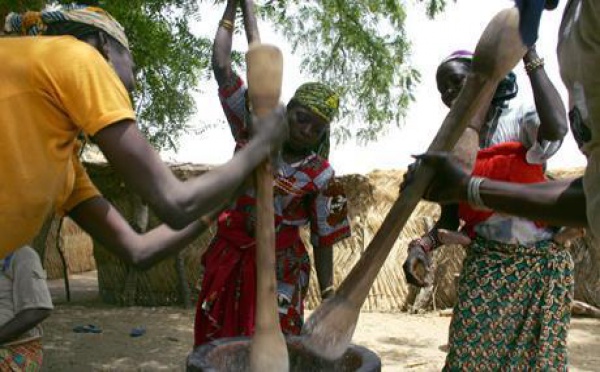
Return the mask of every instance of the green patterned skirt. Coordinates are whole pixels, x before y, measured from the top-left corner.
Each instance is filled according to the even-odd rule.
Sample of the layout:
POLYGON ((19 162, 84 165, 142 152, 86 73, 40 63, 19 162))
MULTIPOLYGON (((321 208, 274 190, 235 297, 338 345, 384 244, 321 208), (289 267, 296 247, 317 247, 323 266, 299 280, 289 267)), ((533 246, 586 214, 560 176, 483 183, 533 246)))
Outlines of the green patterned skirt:
POLYGON ((530 247, 493 242, 477 237, 469 247, 467 256, 464 261, 458 288, 458 298, 449 330, 449 348, 444 371, 499 371, 503 370, 528 371, 567 371, 567 337, 573 291, 573 265, 569 252, 550 241, 544 241, 530 247))

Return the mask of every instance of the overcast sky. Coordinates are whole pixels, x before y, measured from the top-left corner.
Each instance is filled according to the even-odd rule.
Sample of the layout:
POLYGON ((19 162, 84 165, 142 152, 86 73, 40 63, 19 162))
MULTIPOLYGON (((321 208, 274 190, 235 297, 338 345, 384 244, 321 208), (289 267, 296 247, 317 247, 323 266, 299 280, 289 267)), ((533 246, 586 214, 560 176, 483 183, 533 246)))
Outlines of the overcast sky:
MULTIPOLYGON (((422 73, 422 80, 416 91, 416 102, 411 104, 404 127, 391 130, 378 141, 365 146, 357 146, 353 141, 340 145, 332 145, 331 161, 338 174, 367 173, 375 169, 404 169, 411 161, 410 155, 424 152, 449 110, 441 102, 435 84, 435 71, 440 61, 455 50, 464 49, 473 50, 484 28, 496 12, 512 5, 512 1, 496 0, 458 0, 457 4, 450 1, 446 12, 432 20, 427 19, 421 6, 408 6, 407 32, 413 45, 411 58, 413 65, 422 73)), ((176 154, 171 152, 163 154, 165 160, 206 164, 221 164, 232 156, 233 142, 225 124, 221 121, 221 125, 200 135, 190 135, 182 140, 180 150, 176 154)), ((555 12, 544 12, 537 48, 539 54, 545 59, 546 71, 559 90, 566 104, 566 93, 558 72, 555 49, 558 29, 564 3, 555 12)), ((262 23, 260 27, 262 40, 280 46, 284 56, 284 74, 282 94, 282 101, 287 102, 297 87, 311 78, 300 73, 300 57, 295 57, 289 45, 280 37, 271 31, 268 24, 262 23)), ((212 81, 203 85, 203 93, 197 96, 198 115, 191 122, 217 122, 224 118, 216 93, 216 83, 212 81)), ((549 162, 549 168, 565 168, 585 165, 585 159, 579 152, 570 133, 560 150, 549 162)), ((223 9, 212 5, 203 5, 203 18, 198 24, 195 31, 212 38, 223 9)), ((520 90, 519 97, 528 102, 533 102, 529 81, 521 63, 516 68, 520 90)), ((234 49, 245 51, 246 43, 244 36, 238 36, 234 41, 234 49)))

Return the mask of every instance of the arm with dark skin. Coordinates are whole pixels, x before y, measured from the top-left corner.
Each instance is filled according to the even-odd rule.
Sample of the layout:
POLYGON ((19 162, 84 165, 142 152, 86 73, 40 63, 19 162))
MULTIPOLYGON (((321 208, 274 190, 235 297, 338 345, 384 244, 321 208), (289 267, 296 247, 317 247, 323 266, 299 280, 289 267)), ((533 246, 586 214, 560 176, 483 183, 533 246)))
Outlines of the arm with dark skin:
POLYGON ((322 295, 323 299, 327 298, 334 293, 332 292, 324 293, 325 290, 333 286, 333 246, 319 246, 313 248, 315 267, 321 295, 322 295))
POLYGON ((51 310, 39 308, 39 309, 34 308, 24 310, 16 314, 16 316, 2 326, 0 328, 0 345, 11 341, 17 338, 26 332, 34 328, 51 314, 51 310))
MULTIPOLYGON (((404 273, 408 283, 422 287, 428 284, 424 280, 422 267, 429 270, 431 251, 445 244, 459 244, 464 245, 470 243, 470 239, 463 234, 457 231, 460 225, 458 204, 441 205, 441 213, 440 217, 432 229, 419 238, 411 241, 408 246, 408 254, 403 266, 404 273)), ((487 121, 486 119, 490 114, 495 113, 495 109, 487 107, 481 107, 459 139, 452 152, 457 158, 464 169, 472 169, 479 149, 480 132, 487 121)), ((444 80, 452 81, 453 78, 444 77, 447 72, 442 72, 439 76, 438 86, 441 87, 442 97, 448 98, 456 89, 447 90, 444 86, 444 80)), ((409 166, 407 174, 413 174, 416 165, 409 166)), ((460 71, 458 66, 453 69, 460 71)))
POLYGON ((441 212, 439 220, 435 223, 434 229, 440 229, 451 230, 455 231, 459 229, 459 225, 458 204, 447 204, 441 206, 441 212))
MULTIPOLYGON (((490 180, 486 180, 481 184, 480 191, 481 196, 486 206, 498 211, 538 221, 544 221, 556 226, 587 227, 586 206, 586 201, 583 187, 582 178, 559 180, 533 184, 516 184, 490 180)), ((462 192, 466 194, 466 186, 462 192)))
MULTIPOLYGON (((497 211, 538 221, 542 221, 556 226, 587 227, 588 223, 586 213, 586 201, 581 177, 573 179, 555 180, 541 183, 523 184, 517 184, 487 179, 480 185, 480 196, 487 207, 497 211)), ((470 178, 447 153, 428 153, 418 157, 425 165, 433 167, 436 171, 436 176, 425 195, 427 200, 443 204, 467 201, 467 186, 470 178)), ((410 182, 411 175, 407 174, 404 183, 410 182)))
MULTIPOLYGON (((449 204, 441 205, 441 211, 440 216, 430 231, 422 236, 421 239, 430 239, 429 236, 434 235, 439 245, 434 246, 429 249, 435 249, 444 244, 444 242, 440 240, 439 231, 443 230, 448 231, 458 231, 460 224, 458 204, 454 204, 449 204)), ((416 242, 414 241, 408 244, 416 244, 416 242)))
POLYGON ((20 337, 26 332, 34 328, 50 315, 52 310, 47 308, 44 304, 51 304, 50 294, 48 291, 45 280, 35 275, 33 271, 37 269, 36 266, 41 270, 41 264, 37 256, 34 252, 36 262, 25 259, 19 254, 14 255, 12 262, 7 270, 11 272, 12 278, 12 289, 13 293, 9 294, 14 311, 18 311, 13 318, 0 327, 0 345, 14 340, 20 337), (28 293, 16 293, 22 296, 28 296, 30 300, 27 307, 19 303, 17 298, 12 294, 20 291, 28 293), (30 302, 34 297, 36 302, 30 302), (30 294, 36 293, 35 297, 30 294), (43 291, 40 286, 44 286, 43 291))
POLYGON ((408 283, 416 286, 423 287, 429 284, 425 282, 425 278, 418 274, 420 266, 429 269, 431 262, 429 252, 440 247, 445 244, 462 243, 461 239, 454 239, 459 236, 457 232, 459 224, 458 204, 451 204, 441 205, 441 213, 440 217, 432 229, 420 238, 409 242, 407 258, 403 264, 403 270, 408 283), (436 243, 431 240, 431 236, 435 237, 436 243))
MULTIPOLYGON (((581 178, 527 184, 519 184, 485 179, 480 186, 480 196, 487 207, 496 211, 537 221, 542 221, 555 226, 580 227, 587 227, 586 201, 581 178)), ((434 167, 436 171, 436 177, 425 194, 424 199, 437 203, 452 205, 460 201, 467 202, 467 187, 470 176, 456 165, 456 161, 450 160, 448 153, 436 153, 434 154, 424 154, 419 157, 426 165, 434 167)), ((409 254, 403 266, 408 283, 422 287, 427 285, 423 278, 417 274, 417 265, 422 265, 428 269, 430 262, 429 256, 419 246, 409 247, 409 254)), ((410 183, 411 173, 407 173, 403 184, 410 183)))
POLYGON ((137 233, 108 200, 102 197, 96 197, 85 201, 76 206, 68 215, 97 241, 110 251, 127 262, 142 269, 148 268, 163 259, 178 252, 189 244, 210 226, 211 221, 215 219, 222 208, 218 208, 180 230, 174 230, 163 224, 143 234, 137 233))
POLYGON ((276 143, 275 138, 285 138, 281 134, 286 130, 283 124, 284 111, 281 106, 267 117, 261 119, 260 132, 256 133, 244 148, 238 151, 230 161, 198 177, 185 181, 180 181, 162 161, 157 153, 147 141, 132 120, 126 120, 109 126, 101 130, 93 138, 117 173, 122 176, 126 183, 145 200, 161 220, 174 229, 182 229, 202 216, 221 207, 233 198, 257 165, 266 159, 271 154, 271 144, 276 143))
MULTIPOLYGON (((546 140, 549 141, 557 141, 562 140, 568 131, 566 111, 561 98, 556 88, 547 75, 543 66, 542 66, 528 73, 533 93, 536 109, 541 123, 538 133, 538 141, 546 140)), ((528 50, 522 61, 526 64, 539 58, 534 46, 528 50)))
MULTIPOLYGON (((83 201, 68 213, 84 230, 108 249, 131 264, 146 268, 183 248, 208 227, 210 220, 214 219, 230 200, 239 194, 255 167, 271 154, 271 146, 279 136, 282 141, 284 109, 280 108, 266 118, 261 120, 260 130, 245 147, 237 152, 233 159, 221 166, 199 177, 184 182, 177 179, 142 135, 133 121, 127 120, 108 126, 97 133, 93 138, 118 174, 122 176, 128 185, 142 197, 165 223, 144 234, 138 234, 106 199, 98 197, 83 201)), ((229 54, 231 49, 231 34, 221 26, 218 33, 225 40, 229 70, 231 74, 229 54)), ((234 2, 230 1, 226 12, 232 21, 235 13, 234 2)))
MULTIPOLYGON (((285 109, 281 105, 261 119, 253 118, 261 125, 256 125, 250 141, 225 164, 200 176, 183 182, 175 177, 137 127, 135 121, 129 119, 111 124, 98 131, 93 138, 115 170, 136 193, 150 206, 160 219, 173 229, 182 229, 203 215, 215 210, 234 197, 236 192, 256 167, 270 155, 274 149, 280 147, 286 136, 286 127, 284 123, 285 109)), ((112 63, 125 86, 132 85, 131 58, 129 51, 119 49, 110 42, 102 41, 100 37, 95 46, 112 63)), ((236 10, 228 4, 229 11, 232 17, 236 10)), ((220 25, 219 36, 224 27, 220 25)), ((230 46, 231 35, 227 38, 230 46)))
MULTIPOLYGON (((212 66, 216 81, 220 88, 231 81, 232 74, 233 74, 231 62, 232 42, 233 31, 219 25, 213 45, 212 66)), ((226 8, 223 15, 222 20, 228 21, 234 24, 237 7, 237 0, 228 0, 226 8)))
MULTIPOLYGON (((446 231, 457 231, 460 225, 458 209, 458 204, 453 203, 441 205, 441 213, 439 218, 432 229, 418 239, 412 240, 408 245, 408 253, 403 266, 403 270, 408 283, 416 286, 423 287, 428 285, 423 277, 419 273, 419 269, 422 267, 429 269, 431 263, 430 256, 431 251, 446 243, 442 242, 444 235, 447 235, 446 231)), ((415 170, 414 164, 409 167, 407 174, 409 174, 415 170)))

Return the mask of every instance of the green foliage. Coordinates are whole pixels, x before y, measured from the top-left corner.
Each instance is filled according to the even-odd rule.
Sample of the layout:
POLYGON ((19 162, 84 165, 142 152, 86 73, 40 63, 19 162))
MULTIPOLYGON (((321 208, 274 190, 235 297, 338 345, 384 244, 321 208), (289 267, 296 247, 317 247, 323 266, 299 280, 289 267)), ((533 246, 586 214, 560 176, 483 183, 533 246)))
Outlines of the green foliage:
MULTIPOLYGON (((342 141, 354 136, 363 141, 374 140, 391 125, 400 125, 410 103, 414 98, 413 91, 420 78, 418 71, 409 64, 410 46, 405 30, 406 4, 395 0, 268 0, 257 3, 257 10, 264 19, 271 21, 303 57, 302 68, 311 75, 337 87, 342 94, 341 118, 349 125, 337 127, 337 138, 342 141)), ((200 20, 198 2, 185 0, 89 0, 86 4, 103 6, 126 27, 138 69, 137 73, 139 88, 134 97, 142 129, 158 149, 176 148, 178 139, 190 129, 185 125, 195 111, 192 93, 197 90, 202 80, 213 76, 210 70, 211 38, 193 35, 190 29, 191 23, 200 20)), ((0 0, 0 14, 7 9, 39 9, 49 0, 0 0)), ((428 15, 432 17, 444 9, 447 0, 412 0, 423 4, 428 15)), ((239 53, 233 61, 242 63, 239 53)), ((209 0, 224 5, 225 0, 209 0)))
MULTIPOLYGON (((405 30, 406 4, 392 0, 325 0, 317 1, 295 0, 270 0, 258 8, 262 17, 273 22, 278 30, 291 42, 293 49, 302 52, 302 67, 305 72, 335 86, 342 94, 341 116, 347 125, 336 128, 335 135, 342 141, 354 136, 360 141, 365 142, 374 140, 387 129, 390 124, 400 125, 414 96, 414 88, 420 80, 420 73, 410 65, 410 45, 405 30)), ((428 15, 433 16, 444 9, 446 0, 417 0, 424 4, 428 15)))
POLYGON ((106 0, 101 2, 103 7, 123 23, 126 28, 137 67, 138 88, 134 98, 141 128, 155 146, 160 149, 176 149, 178 139, 189 130, 187 123, 195 111, 195 104, 192 93, 198 90, 203 72, 208 71, 211 46, 210 40, 193 35, 190 30, 190 23, 198 14, 198 8, 195 2, 176 0, 130 0, 126 2, 119 0, 106 0))
MULTIPOLYGON (((421 0, 418 1, 422 3, 425 2, 426 8, 426 12, 429 17, 432 18, 437 14, 442 12, 445 8, 447 1, 445 0, 429 0, 427 1, 421 0)), ((456 2, 456 0, 452 1, 456 2)))
MULTIPOLYGON (((79 2, 88 5, 98 5, 104 8, 123 24, 126 29, 137 68, 138 89, 133 97, 140 127, 157 149, 176 149, 178 139, 189 130, 187 123, 195 111, 195 104, 192 93, 197 90, 201 79, 207 77, 212 40, 192 35, 189 24, 200 17, 197 2, 180 0, 90 0, 79 2)), ((47 4, 55 3, 68 4, 74 1, 14 0, 0 0, 0 14, 10 11, 38 10, 47 4)))

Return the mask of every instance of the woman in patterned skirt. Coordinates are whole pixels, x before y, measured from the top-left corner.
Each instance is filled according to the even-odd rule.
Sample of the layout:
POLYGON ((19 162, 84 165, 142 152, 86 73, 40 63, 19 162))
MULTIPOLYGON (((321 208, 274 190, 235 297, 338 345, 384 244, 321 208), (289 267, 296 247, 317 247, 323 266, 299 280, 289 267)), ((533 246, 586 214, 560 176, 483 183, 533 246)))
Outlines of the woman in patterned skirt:
MULTIPOLYGON (((553 241, 557 229, 545 224, 487 210, 477 195, 471 193, 469 202, 454 206, 444 205, 440 219, 432 230, 422 237, 411 242, 404 268, 409 282, 421 286, 427 284, 413 272, 417 261, 429 265, 431 251, 444 244, 458 241, 469 246, 458 285, 458 297, 450 327, 449 349, 444 370, 502 370, 508 368, 519 370, 567 370, 566 342, 573 288, 572 277, 572 263, 569 253, 553 241), (464 221, 462 237, 447 230, 457 230, 459 218, 464 221)), ((516 81, 513 73, 499 85, 488 113, 487 119, 479 133, 480 145, 471 178, 475 183, 483 177, 517 183, 545 182, 544 162, 557 151, 567 130, 565 111, 559 96, 543 69, 543 63, 533 47, 525 56, 524 61, 535 97, 536 107, 530 109, 508 105, 508 100, 516 95, 516 81)), ((438 67, 437 82, 444 103, 449 107, 456 98, 470 69, 472 54, 461 51, 453 54, 438 67)))
MULTIPOLYGON (((321 83, 306 83, 298 88, 286 109, 290 134, 279 158, 274 163, 276 171, 274 179, 274 203, 276 230, 277 288, 281 329, 286 334, 299 334, 303 324, 303 303, 308 287, 311 266, 308 253, 300 237, 300 227, 309 225, 321 296, 325 298, 333 294, 333 254, 332 245, 350 235, 345 196, 341 185, 334 180, 334 172, 328 161, 330 124, 338 110, 339 97, 333 90, 321 83)), ((219 216, 217 233, 202 260, 205 268, 195 321, 195 346, 218 338, 253 335, 256 288, 254 229, 256 214, 255 189, 249 188, 231 207, 219 216)), ((249 137, 247 89, 242 80, 231 68, 231 47, 237 0, 229 0, 215 38, 213 54, 213 67, 219 87, 219 96, 238 149, 242 148, 249 137)))

